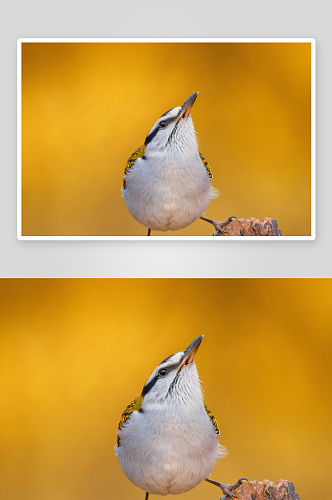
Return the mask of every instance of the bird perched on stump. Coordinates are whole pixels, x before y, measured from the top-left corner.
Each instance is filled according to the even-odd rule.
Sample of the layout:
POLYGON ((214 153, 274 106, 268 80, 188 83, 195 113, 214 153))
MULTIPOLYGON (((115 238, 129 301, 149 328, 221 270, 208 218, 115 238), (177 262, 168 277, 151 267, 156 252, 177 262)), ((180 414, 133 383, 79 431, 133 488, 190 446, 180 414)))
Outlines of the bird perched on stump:
POLYGON ((223 492, 223 498, 237 496, 228 488, 236 488, 244 478, 242 478, 232 487, 208 478, 218 458, 226 455, 226 449, 218 444, 219 428, 215 417, 204 403, 194 357, 204 337, 199 335, 187 348, 184 352, 179 352, 164 359, 151 374, 144 386, 141 395, 129 404, 123 413, 117 430, 118 438, 115 452, 123 471, 132 482, 146 492, 145 500, 148 500, 149 493, 159 495, 178 494, 187 492, 205 480, 220 487, 223 492))
MULTIPOLYGON (((208 163, 198 150, 197 140, 190 112, 198 95, 197 91, 189 97, 182 106, 175 107, 162 115, 153 126, 146 137, 144 144, 133 153, 128 161, 125 169, 122 195, 129 211, 136 220, 148 228, 148 236, 151 230, 168 231, 175 231, 186 227, 202 216, 209 204, 210 200, 218 195, 218 191, 211 186, 212 173, 208 163)), ((208 222, 215 223, 209 219, 202 218, 208 222)))

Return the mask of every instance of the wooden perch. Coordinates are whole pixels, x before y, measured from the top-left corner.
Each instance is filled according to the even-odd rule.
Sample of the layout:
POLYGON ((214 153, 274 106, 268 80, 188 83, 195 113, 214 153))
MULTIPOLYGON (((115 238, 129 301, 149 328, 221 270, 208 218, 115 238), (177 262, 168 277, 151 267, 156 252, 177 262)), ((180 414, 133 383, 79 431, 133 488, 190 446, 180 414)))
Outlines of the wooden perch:
POLYGON ((218 228, 218 222, 215 223, 216 230, 212 236, 283 236, 279 228, 276 220, 266 217, 262 219, 249 218, 251 219, 237 219, 235 218, 230 221, 227 225, 223 225, 218 228))
POLYGON ((263 480, 262 482, 254 481, 245 481, 235 490, 238 500, 301 500, 295 489, 294 484, 286 480, 279 479, 279 481, 271 482, 267 480, 263 480))

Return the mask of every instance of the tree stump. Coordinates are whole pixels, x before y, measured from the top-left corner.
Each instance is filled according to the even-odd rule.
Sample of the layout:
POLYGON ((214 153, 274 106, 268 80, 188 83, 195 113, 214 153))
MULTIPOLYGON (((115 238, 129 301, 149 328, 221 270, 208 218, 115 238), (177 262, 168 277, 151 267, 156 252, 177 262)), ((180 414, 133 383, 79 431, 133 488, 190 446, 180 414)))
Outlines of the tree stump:
POLYGON ((232 219, 226 226, 222 226, 218 229, 218 223, 215 224, 216 231, 214 232, 213 236, 283 236, 279 228, 276 220, 266 217, 262 219, 251 218, 249 219, 232 219))
POLYGON ((293 483, 286 480, 279 479, 281 480, 274 482, 263 480, 262 482, 254 481, 244 481, 234 492, 237 496, 238 500, 300 500, 299 494, 297 494, 293 483))

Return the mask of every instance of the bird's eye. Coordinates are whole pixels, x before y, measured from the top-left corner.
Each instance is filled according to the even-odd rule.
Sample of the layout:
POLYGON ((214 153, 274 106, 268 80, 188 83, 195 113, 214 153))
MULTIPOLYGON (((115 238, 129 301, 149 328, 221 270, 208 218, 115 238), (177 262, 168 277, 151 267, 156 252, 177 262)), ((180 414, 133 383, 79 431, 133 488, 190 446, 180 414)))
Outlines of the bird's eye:
POLYGON ((165 369, 161 369, 158 371, 158 375, 162 377, 163 377, 167 374, 167 370, 164 368, 165 369))
POLYGON ((166 127, 167 123, 166 121, 162 121, 159 123, 159 127, 162 128, 166 127))

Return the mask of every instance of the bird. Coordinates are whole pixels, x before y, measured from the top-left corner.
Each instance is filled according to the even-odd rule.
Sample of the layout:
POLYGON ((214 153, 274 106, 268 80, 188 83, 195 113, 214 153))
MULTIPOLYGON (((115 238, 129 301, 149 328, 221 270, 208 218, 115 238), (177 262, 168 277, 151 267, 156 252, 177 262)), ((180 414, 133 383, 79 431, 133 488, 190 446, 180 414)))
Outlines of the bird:
MULTIPOLYGON (((194 92, 181 106, 174 107, 162 114, 149 131, 142 146, 136 149, 127 162, 123 177, 122 196, 131 215, 140 223, 147 227, 149 237, 152 230, 165 231, 175 231, 185 228, 199 218, 215 225, 216 221, 202 217, 212 199, 218 196, 218 191, 211 184, 213 176, 208 162, 199 151, 195 130, 190 112, 198 96, 198 92, 194 92)), ((230 222, 231 217, 224 223, 218 222, 218 229, 230 222)))
POLYGON ((129 404, 122 414, 117 431, 117 443, 115 447, 115 454, 124 473, 130 481, 146 492, 145 500, 148 500, 149 494, 159 495, 180 494, 189 491, 205 480, 221 488, 223 493, 223 499, 237 496, 232 490, 238 487, 245 478, 241 478, 233 485, 227 485, 209 478, 217 460, 227 454, 227 450, 218 443, 220 432, 216 418, 204 402, 199 378, 194 358, 203 339, 201 334, 185 350, 169 356, 158 365, 147 380, 140 395, 129 404))

